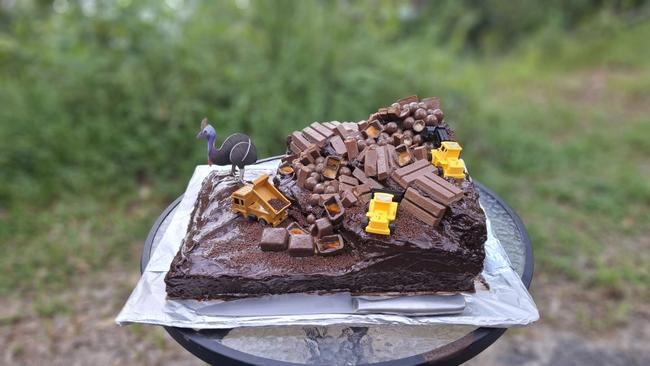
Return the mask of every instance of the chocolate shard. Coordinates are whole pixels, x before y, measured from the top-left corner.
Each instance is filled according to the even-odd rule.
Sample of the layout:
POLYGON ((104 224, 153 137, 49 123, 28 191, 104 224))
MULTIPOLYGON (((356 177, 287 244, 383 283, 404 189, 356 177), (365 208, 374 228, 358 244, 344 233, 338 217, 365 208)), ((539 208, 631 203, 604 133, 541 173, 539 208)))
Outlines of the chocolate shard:
POLYGON ((311 235, 305 234, 298 234, 296 235, 291 235, 289 240, 288 251, 289 255, 295 257, 303 257, 310 256, 314 255, 314 248, 313 239, 311 235))
POLYGON ((262 236, 260 240, 260 247, 262 251, 283 251, 287 249, 288 243, 288 232, 286 228, 265 228, 262 233, 262 236))

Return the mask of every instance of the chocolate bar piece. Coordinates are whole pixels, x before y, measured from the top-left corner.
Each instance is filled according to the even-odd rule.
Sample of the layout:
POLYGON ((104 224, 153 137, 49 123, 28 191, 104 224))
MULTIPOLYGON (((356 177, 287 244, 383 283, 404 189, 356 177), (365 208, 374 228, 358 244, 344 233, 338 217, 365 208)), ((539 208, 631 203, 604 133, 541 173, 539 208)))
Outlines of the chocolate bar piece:
POLYGON ((335 136, 330 139, 330 142, 332 146, 338 155, 344 156, 347 152, 347 148, 342 139, 340 136, 335 136))
POLYGON ((294 142, 292 140, 289 146, 290 150, 295 154, 297 154, 301 153, 303 150, 294 142))
POLYGON ((423 177, 419 177, 414 180, 413 185, 428 195, 434 200, 447 206, 453 202, 461 198, 453 194, 453 193, 437 183, 427 178, 423 177))
POLYGON ((316 243, 317 250, 319 255, 327 256, 335 254, 343 250, 344 246, 344 242, 341 235, 331 235, 325 236, 320 238, 316 243))
POLYGON ((326 194, 321 194, 319 197, 319 205, 321 205, 321 207, 324 203, 325 202, 331 198, 331 197, 338 196, 338 194, 336 193, 328 193, 326 194))
POLYGON ((340 138, 344 139, 351 135, 350 131, 347 130, 344 125, 340 124, 336 126, 334 131, 340 138))
POLYGON ((350 207, 354 205, 358 200, 356 196, 351 189, 350 191, 345 191, 343 192, 341 201, 345 208, 346 207, 350 207))
POLYGON ((375 149, 377 156, 376 166, 377 170, 377 176, 378 180, 383 181, 387 179, 389 175, 388 160, 387 162, 386 150, 381 147, 376 149, 375 149))
POLYGON ((339 186, 339 192, 351 191, 354 187, 355 186, 344 183, 340 183, 339 186))
POLYGON ((359 153, 357 142, 357 140, 353 138, 349 138, 344 141, 344 143, 346 148, 348 159, 352 160, 353 159, 357 157, 359 153))
POLYGON ((289 255, 295 257, 301 257, 312 256, 314 253, 313 239, 311 235, 305 234, 299 234, 295 235, 291 235, 289 240, 288 251, 289 255))
POLYGON ((291 135, 291 141, 296 144, 296 146, 302 150, 304 150, 308 148, 312 143, 307 140, 302 133, 298 131, 294 131, 291 135))
POLYGON ((427 109, 439 109, 440 107, 440 99, 437 97, 430 97, 422 100, 422 102, 426 105, 427 109))
POLYGON ((418 147, 413 149, 412 152, 413 157, 417 160, 428 160, 428 155, 427 148, 424 146, 420 146, 418 147))
POLYGON ((377 176, 377 160, 378 160, 376 148, 370 148, 365 155, 364 168, 364 172, 367 177, 372 177, 377 176))
POLYGON ((360 169, 356 167, 353 171, 352 175, 356 178, 362 183, 367 185, 372 188, 383 188, 383 185, 382 185, 373 179, 369 177, 367 177, 365 173, 360 169))
POLYGON ((408 187, 413 181, 419 177, 432 176, 436 175, 436 169, 433 165, 429 164, 427 166, 408 175, 401 178, 398 182, 403 188, 408 187))
POLYGON ((298 171, 297 182, 298 186, 304 188, 304 185, 305 181, 308 177, 312 170, 305 166, 301 166, 299 170, 298 171))
POLYGON ((418 102, 418 96, 416 95, 412 95, 407 97, 402 98, 397 101, 398 104, 403 105, 408 104, 412 102, 418 102))
POLYGON ((354 132, 354 131, 358 131, 358 126, 356 123, 352 122, 343 122, 342 125, 348 130, 354 132))
POLYGON ((326 137, 319 133, 317 131, 310 127, 306 127, 301 131, 303 131, 303 135, 309 140, 312 142, 320 145, 325 141, 326 137))
POLYGON ((408 187, 403 198, 410 201, 432 215, 437 217, 441 217, 443 215, 446 208, 442 205, 432 200, 425 197, 419 193, 413 188, 408 187))
POLYGON ((410 150, 408 146, 401 144, 395 148, 395 150, 398 156, 398 164, 400 167, 404 167, 406 165, 411 163, 412 161, 412 155, 410 150))
POLYGON ((455 198, 457 197, 460 198, 465 193, 460 188, 449 182, 436 174, 427 174, 426 176, 427 178, 432 180, 445 188, 453 193, 455 198))
POLYGON ((440 220, 440 219, 428 213, 417 206, 408 200, 402 200, 399 205, 398 210, 398 216, 400 210, 404 210, 409 212, 415 217, 421 221, 429 225, 433 226, 437 226, 440 220))
POLYGON ((331 122, 323 122, 322 125, 327 128, 330 129, 334 134, 334 131, 336 127, 336 125, 331 122))
POLYGON ((361 131, 367 128, 368 124, 369 124, 367 120, 363 120, 357 123, 358 127, 357 127, 359 131, 361 131))
POLYGON ((406 186, 403 181, 402 178, 419 170, 427 167, 432 165, 428 161, 424 160, 420 160, 413 163, 407 165, 394 171, 391 175, 391 178, 397 182, 403 187, 405 188, 406 186))
POLYGON ((262 236, 260 240, 260 247, 262 251, 283 251, 287 249, 288 243, 288 232, 286 228, 265 228, 262 233, 262 236))
POLYGON ((359 184, 358 180, 356 178, 349 176, 344 175, 340 175, 338 178, 339 182, 353 186, 355 186, 359 184))
POLYGON ((316 220, 311 228, 311 235, 318 238, 325 236, 334 234, 334 229, 329 219, 324 217, 316 220))
POLYGON ((327 138, 328 137, 332 136, 334 133, 332 130, 317 122, 313 122, 310 126, 319 133, 327 138))
POLYGON ((369 185, 364 183, 357 186, 353 188, 353 193, 358 197, 362 196, 364 194, 369 193, 371 188, 369 185))
POLYGON ((366 137, 375 138, 376 138, 380 135, 383 130, 383 127, 380 122, 375 120, 375 121, 370 122, 366 129, 363 130, 363 134, 364 133, 366 137))

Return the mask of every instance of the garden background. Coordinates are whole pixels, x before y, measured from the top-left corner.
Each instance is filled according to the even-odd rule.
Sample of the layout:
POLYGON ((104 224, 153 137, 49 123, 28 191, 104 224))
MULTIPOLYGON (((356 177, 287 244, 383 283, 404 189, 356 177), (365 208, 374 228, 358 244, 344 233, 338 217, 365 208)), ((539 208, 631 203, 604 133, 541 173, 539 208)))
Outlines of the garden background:
POLYGON ((471 175, 506 199, 526 223, 535 249, 536 266, 532 289, 543 319, 533 327, 511 330, 474 364, 649 364, 650 354, 645 343, 650 337, 650 5, 644 1, 417 1, 198 1, 0 0, 0 336, 0 364, 122 364, 199 363, 157 327, 118 327, 112 322, 139 277, 138 262, 144 238, 157 215, 183 191, 195 165, 205 163, 205 145, 194 138, 205 115, 213 122, 221 138, 238 130, 252 135, 261 157, 282 153, 286 134, 313 121, 357 120, 407 94, 441 97, 447 121, 455 127, 471 175))

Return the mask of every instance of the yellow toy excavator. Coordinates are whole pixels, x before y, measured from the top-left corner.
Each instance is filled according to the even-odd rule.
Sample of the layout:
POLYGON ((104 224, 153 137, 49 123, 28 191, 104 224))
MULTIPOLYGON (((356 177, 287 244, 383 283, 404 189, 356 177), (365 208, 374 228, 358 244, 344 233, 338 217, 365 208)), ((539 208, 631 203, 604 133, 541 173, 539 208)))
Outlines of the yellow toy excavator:
POLYGON ((437 167, 442 169, 444 177, 451 177, 457 179, 465 179, 465 164, 463 160, 459 158, 462 148, 456 141, 442 141, 439 148, 431 150, 432 156, 432 164, 437 167))
POLYGON ((373 197, 370 202, 367 214, 366 215, 369 219, 368 225, 366 226, 365 231, 371 233, 383 235, 390 235, 391 227, 391 223, 396 217, 398 203, 393 201, 394 195, 392 194, 380 192, 375 192, 373 197))

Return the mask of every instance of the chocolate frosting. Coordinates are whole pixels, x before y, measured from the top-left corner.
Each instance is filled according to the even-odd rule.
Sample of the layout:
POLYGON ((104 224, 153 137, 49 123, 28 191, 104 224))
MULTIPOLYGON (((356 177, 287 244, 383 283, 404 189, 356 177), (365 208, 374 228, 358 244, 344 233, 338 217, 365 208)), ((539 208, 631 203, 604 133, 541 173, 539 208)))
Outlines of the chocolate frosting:
MULTIPOLYGON (((371 234, 364 232, 365 207, 361 204, 347 208, 344 220, 336 229, 344 238, 346 246, 342 253, 334 256, 291 257, 285 252, 262 252, 259 246, 263 225, 232 213, 230 209, 230 194, 241 186, 235 178, 214 171, 204 181, 192 213, 187 233, 165 279, 168 296, 174 298, 214 299, 301 292, 326 292, 349 291, 356 294, 474 291, 474 278, 481 272, 485 255, 483 245, 487 235, 484 214, 478 203, 478 193, 472 181, 464 181, 461 185, 465 197, 451 204, 438 227, 425 225, 406 211, 398 211, 394 233, 389 236, 371 234)), ((308 204, 309 192, 297 186, 294 180, 277 176, 275 181, 280 191, 292 201, 289 216, 280 226, 287 226, 292 220, 307 229, 306 212, 315 212, 321 216, 325 213, 308 204)))

